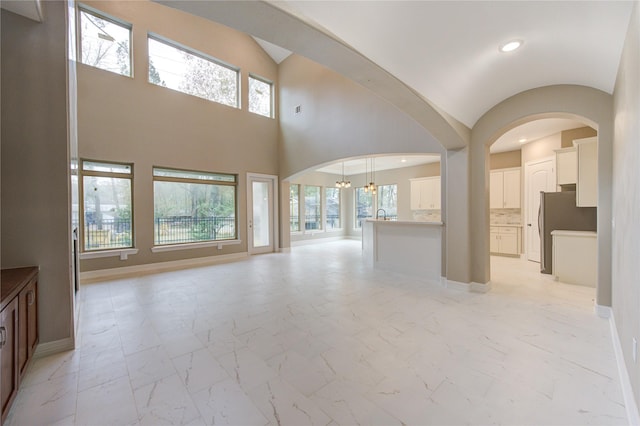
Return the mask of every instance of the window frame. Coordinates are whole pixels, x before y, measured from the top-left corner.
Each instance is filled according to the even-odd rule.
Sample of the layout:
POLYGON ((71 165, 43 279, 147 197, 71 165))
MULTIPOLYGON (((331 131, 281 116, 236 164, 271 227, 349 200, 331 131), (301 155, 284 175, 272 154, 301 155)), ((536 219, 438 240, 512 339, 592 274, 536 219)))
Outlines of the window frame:
POLYGON ((249 72, 247 83, 247 111, 253 114, 259 115, 265 117, 275 119, 275 83, 268 79, 249 72), (251 111, 250 106, 249 97, 250 93, 251 79, 267 84, 270 88, 270 106, 269 115, 264 115, 254 111, 251 111))
POLYGON ((239 179, 237 174, 196 170, 161 166, 152 166, 152 189, 153 210, 154 210, 152 223, 153 239, 152 252, 157 252, 186 249, 203 247, 216 246, 220 247, 224 245, 240 243, 240 230, 238 225, 239 217, 238 183, 239 179), (155 237, 155 224, 156 220, 155 213, 155 181, 166 182, 183 183, 226 186, 230 186, 234 188, 234 228, 235 234, 233 238, 204 240, 177 242, 173 242, 162 244, 157 244, 155 237), (199 174, 206 175, 217 175, 233 177, 233 182, 201 179, 172 177, 168 176, 155 176, 156 170, 161 170, 199 174))
POLYGON ((129 78, 134 78, 133 38, 133 24, 126 21, 110 15, 104 12, 83 3, 76 3, 76 15, 75 19, 76 29, 76 61, 89 67, 95 68, 129 78), (81 21, 83 12, 110 23, 121 27, 129 31, 128 43, 129 53, 128 57, 129 61, 129 74, 124 74, 96 66, 84 63, 82 59, 82 41, 83 37, 81 21))
POLYGON ((395 186, 396 190, 395 192, 396 194, 396 207, 395 205, 396 214, 394 215, 390 215, 387 211, 386 213, 386 217, 390 217, 395 216, 397 219, 398 201, 397 203, 398 186, 395 182, 390 184, 385 184, 377 185, 376 198, 375 207, 376 205, 376 214, 378 209, 383 209, 386 211, 385 207, 380 206, 381 196, 381 192, 380 188, 383 187, 390 187, 395 186))
POLYGON ((324 222, 324 216, 323 196, 322 185, 306 184, 302 186, 304 189, 304 229, 304 233, 310 234, 323 232, 325 231, 324 222), (319 220, 315 222, 319 224, 319 228, 313 229, 307 229, 306 225, 307 221, 306 219, 307 215, 306 189, 306 188, 309 187, 318 188, 319 201, 320 205, 318 210, 319 212, 319 220))
POLYGON ((325 199, 323 212, 324 212, 324 228, 326 232, 335 232, 339 231, 343 229, 343 223, 342 204, 343 192, 342 188, 340 188, 329 186, 324 186, 324 194, 325 199), (328 220, 328 202, 327 193, 329 190, 338 191, 338 215, 339 227, 332 227, 330 230, 327 224, 328 220))
MULTIPOLYGON (((354 219, 353 230, 361 230, 363 226, 357 227, 358 221, 358 191, 364 191, 364 187, 354 187, 354 195, 353 199, 354 203, 354 213, 353 217, 354 219)), ((368 191, 364 193, 371 197, 371 208, 373 209, 374 206, 377 205, 377 200, 374 199, 374 195, 368 191)), ((375 217, 373 211, 370 216, 363 217, 363 221, 369 218, 375 217)))
POLYGON ((183 94, 196 97, 216 104, 234 108, 241 109, 241 68, 214 57, 205 53, 176 41, 152 32, 147 32, 147 60, 148 68, 151 61, 149 50, 149 40, 153 40, 157 42, 214 64, 228 69, 236 73, 236 78, 235 105, 230 105, 176 89, 156 84, 149 81, 149 72, 147 71, 146 79, 148 84, 176 91, 183 94))
POLYGON ((130 163, 105 160, 98 160, 82 158, 78 162, 77 174, 78 178, 79 203, 78 208, 79 238, 80 242, 79 247, 81 257, 85 258, 113 256, 120 255, 122 260, 126 259, 127 254, 137 254, 136 244, 134 216, 134 164, 130 163), (121 247, 99 248, 92 250, 85 248, 85 199, 84 176, 130 179, 131 219, 131 246, 121 247), (84 163, 111 164, 121 166, 128 166, 131 172, 128 174, 124 173, 84 170, 84 163))
POLYGON ((290 183, 290 187, 289 192, 290 196, 289 205, 289 215, 290 213, 289 222, 290 222, 289 231, 292 234, 301 234, 302 230, 300 224, 301 210, 300 193, 302 185, 297 183, 290 183), (297 207, 298 229, 294 231, 291 230, 291 210, 292 212, 291 203, 291 187, 295 186, 298 188, 297 193, 297 207))

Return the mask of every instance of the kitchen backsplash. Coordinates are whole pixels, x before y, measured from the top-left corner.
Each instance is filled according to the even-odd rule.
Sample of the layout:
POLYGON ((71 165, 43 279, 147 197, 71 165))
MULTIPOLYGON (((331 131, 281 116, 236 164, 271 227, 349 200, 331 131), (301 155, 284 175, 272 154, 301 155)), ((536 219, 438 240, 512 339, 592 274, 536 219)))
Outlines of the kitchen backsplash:
POLYGON ((441 222, 441 210, 439 209, 437 210, 415 210, 411 213, 413 213, 413 220, 417 221, 432 222, 441 222))
POLYGON ((490 209, 490 224, 522 224, 522 220, 521 209, 490 209))

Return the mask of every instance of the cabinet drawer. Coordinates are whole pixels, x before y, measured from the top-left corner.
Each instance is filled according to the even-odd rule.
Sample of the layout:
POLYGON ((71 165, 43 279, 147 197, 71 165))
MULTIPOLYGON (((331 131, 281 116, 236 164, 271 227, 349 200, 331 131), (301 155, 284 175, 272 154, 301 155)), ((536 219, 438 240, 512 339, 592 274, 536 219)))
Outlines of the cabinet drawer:
POLYGON ((503 234, 516 234, 517 232, 517 228, 515 227, 500 227, 499 230, 500 228, 499 232, 503 234))

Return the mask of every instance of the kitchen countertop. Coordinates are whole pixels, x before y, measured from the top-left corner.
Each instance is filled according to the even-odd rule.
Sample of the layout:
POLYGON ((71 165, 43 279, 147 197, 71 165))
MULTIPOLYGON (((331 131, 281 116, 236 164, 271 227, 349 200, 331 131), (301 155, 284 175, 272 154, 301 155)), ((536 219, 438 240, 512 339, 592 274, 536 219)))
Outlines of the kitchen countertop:
POLYGON ((491 223, 490 226, 495 227, 521 227, 524 225, 520 224, 507 224, 495 223, 491 223))
POLYGON ((394 220, 374 219, 366 219, 366 222, 378 223, 387 224, 410 225, 418 225, 439 226, 444 226, 443 222, 439 222, 417 221, 394 220))

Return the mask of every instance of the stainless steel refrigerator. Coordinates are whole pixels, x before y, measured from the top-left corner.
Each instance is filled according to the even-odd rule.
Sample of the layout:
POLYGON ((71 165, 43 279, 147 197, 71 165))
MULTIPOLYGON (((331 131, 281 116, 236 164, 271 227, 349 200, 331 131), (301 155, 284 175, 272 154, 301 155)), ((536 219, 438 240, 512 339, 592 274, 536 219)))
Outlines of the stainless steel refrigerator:
POLYGON ((541 273, 552 274, 552 239, 551 232, 554 230, 570 230, 597 231, 597 207, 576 207, 576 191, 564 191, 562 192, 541 192, 540 207, 538 217, 541 247, 540 258, 541 273))

